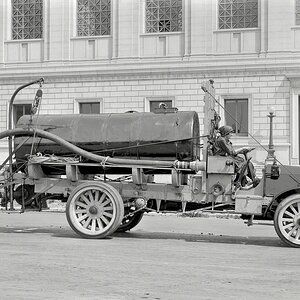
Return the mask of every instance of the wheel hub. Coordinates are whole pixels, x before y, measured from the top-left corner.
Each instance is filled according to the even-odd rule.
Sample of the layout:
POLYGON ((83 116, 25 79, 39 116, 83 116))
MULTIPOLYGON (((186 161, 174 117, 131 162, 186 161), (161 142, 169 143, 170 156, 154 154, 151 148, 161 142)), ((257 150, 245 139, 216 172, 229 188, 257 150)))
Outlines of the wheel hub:
POLYGON ((98 210, 96 206, 91 206, 89 209, 89 213, 93 215, 96 215, 98 212, 98 210))
POLYGON ((103 216, 104 210, 104 208, 100 205, 98 205, 95 203, 91 205, 88 209, 88 213, 91 218, 96 219, 103 216))

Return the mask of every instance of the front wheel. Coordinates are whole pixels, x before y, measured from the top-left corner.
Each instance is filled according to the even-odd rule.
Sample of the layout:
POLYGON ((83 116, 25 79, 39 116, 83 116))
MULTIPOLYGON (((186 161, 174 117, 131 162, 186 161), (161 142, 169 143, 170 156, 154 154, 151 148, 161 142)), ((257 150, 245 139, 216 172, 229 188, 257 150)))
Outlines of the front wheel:
POLYGON ((85 238, 95 239, 96 238, 103 238, 113 233, 120 225, 124 215, 124 207, 122 198, 116 189, 109 185, 101 182, 89 182, 80 185, 73 190, 68 199, 66 207, 66 216, 69 224, 72 229, 81 236, 85 238))
POLYGON ((274 219, 274 223, 275 229, 278 235, 282 240, 284 242, 290 246, 295 247, 300 247, 300 194, 289 196, 282 201, 278 206, 275 213, 274 219))

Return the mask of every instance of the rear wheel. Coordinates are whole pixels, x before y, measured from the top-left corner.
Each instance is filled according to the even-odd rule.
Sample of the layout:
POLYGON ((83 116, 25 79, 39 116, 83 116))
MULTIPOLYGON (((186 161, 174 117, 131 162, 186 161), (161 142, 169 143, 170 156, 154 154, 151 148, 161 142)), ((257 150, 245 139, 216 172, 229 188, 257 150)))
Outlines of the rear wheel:
POLYGON ((284 242, 290 246, 296 247, 300 247, 300 194, 289 196, 282 201, 278 206, 275 213, 274 219, 274 223, 275 229, 278 235, 282 240, 284 242))
POLYGON ((130 216, 123 218, 123 219, 120 225, 116 231, 117 232, 125 232, 130 230, 136 226, 138 225, 141 220, 143 216, 143 212, 137 212, 137 213, 131 216, 130 216))
POLYGON ((124 210, 123 201, 120 195, 116 189, 109 185, 101 182, 89 182, 80 185, 73 190, 68 199, 66 207, 66 214, 68 222, 72 229, 81 236, 85 238, 103 238, 113 233, 120 225, 124 215, 124 210))
POLYGON ((27 207, 31 206, 31 205, 34 200, 34 187, 35 186, 26 184, 24 185, 19 185, 15 190, 13 193, 14 198, 19 205, 22 205, 24 200, 24 202, 25 207, 27 207))

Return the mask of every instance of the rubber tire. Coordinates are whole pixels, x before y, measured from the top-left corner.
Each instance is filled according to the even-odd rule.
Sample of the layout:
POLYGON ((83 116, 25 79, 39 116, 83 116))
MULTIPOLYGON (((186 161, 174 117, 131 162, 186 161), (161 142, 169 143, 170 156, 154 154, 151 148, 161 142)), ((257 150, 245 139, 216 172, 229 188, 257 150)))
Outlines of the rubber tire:
MULTIPOLYGON (((24 200, 25 207, 30 207, 32 203, 33 203, 35 199, 31 199, 34 195, 34 186, 32 185, 25 184, 24 186, 23 184, 23 188, 22 187, 22 185, 20 185, 16 188, 15 192, 22 193, 22 190, 23 189, 24 195, 25 199, 24 200)), ((20 205, 22 205, 22 195, 20 198, 14 197, 16 202, 20 205)))
POLYGON ((116 232, 125 232, 130 230, 139 224, 143 217, 144 212, 139 212, 132 216, 132 217, 129 221, 129 222, 123 224, 124 220, 125 221, 127 220, 124 218, 121 223, 121 225, 117 228, 116 232))
MULTIPOLYGON (((296 194, 289 196, 279 203, 278 207, 276 209, 274 217, 274 226, 277 234, 284 243, 290 246, 300 248, 300 238, 298 238, 298 243, 295 243, 288 239, 286 231, 282 230, 281 225, 282 227, 282 222, 281 220, 282 214, 286 209, 288 207, 295 203, 299 203, 300 205, 300 196, 299 194, 296 194)), ((300 230, 300 211, 299 211, 297 223, 298 230, 300 230)))
POLYGON ((68 198, 66 208, 66 217, 69 224, 72 229, 79 235, 84 238, 93 239, 99 239, 104 238, 114 233, 115 231, 120 225, 124 216, 124 207, 122 198, 117 190, 113 187, 105 183, 99 182, 94 182, 90 181, 82 184, 76 187, 71 193, 68 198), (111 220, 108 225, 105 229, 98 233, 92 232, 84 228, 80 222, 78 222, 74 208, 76 209, 74 202, 79 198, 82 193, 89 191, 90 190, 97 190, 106 194, 111 202, 113 209, 113 216, 111 220))

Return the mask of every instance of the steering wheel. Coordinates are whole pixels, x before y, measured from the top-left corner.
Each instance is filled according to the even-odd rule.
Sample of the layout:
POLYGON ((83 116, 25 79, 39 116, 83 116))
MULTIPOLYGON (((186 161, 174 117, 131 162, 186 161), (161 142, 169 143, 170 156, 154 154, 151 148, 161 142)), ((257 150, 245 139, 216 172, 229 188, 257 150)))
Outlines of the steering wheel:
POLYGON ((256 147, 247 147, 243 148, 243 149, 242 153, 245 155, 249 152, 253 151, 255 148, 256 147))

